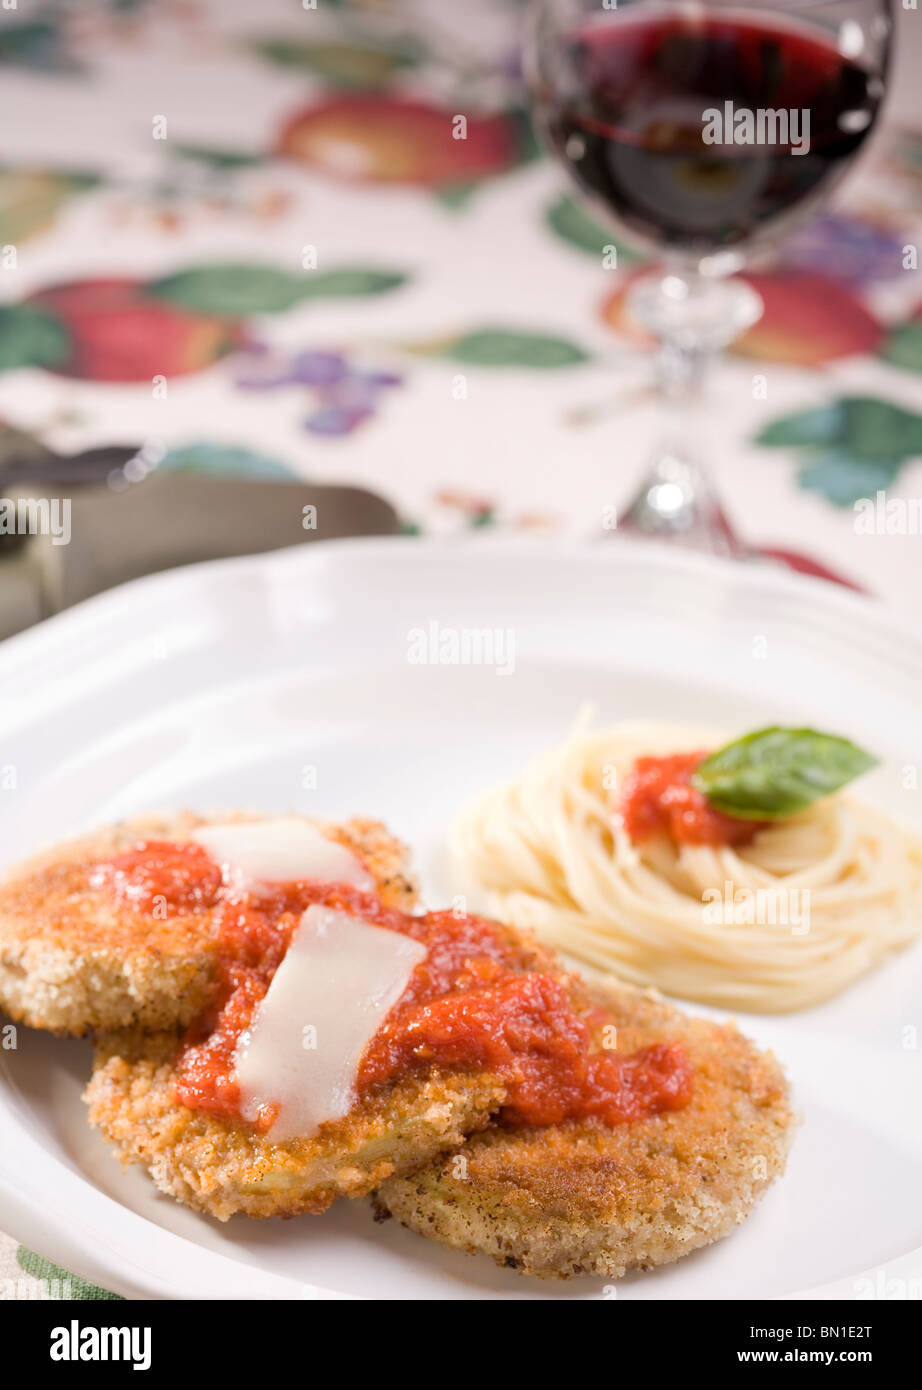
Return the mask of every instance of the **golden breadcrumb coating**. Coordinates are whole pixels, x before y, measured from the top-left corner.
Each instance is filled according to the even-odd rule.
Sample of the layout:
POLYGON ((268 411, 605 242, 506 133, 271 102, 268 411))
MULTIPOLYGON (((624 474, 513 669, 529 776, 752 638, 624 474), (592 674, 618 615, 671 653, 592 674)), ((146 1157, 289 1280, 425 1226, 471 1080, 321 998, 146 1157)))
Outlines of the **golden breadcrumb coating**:
POLYGON ((688 1017, 653 994, 607 980, 589 987, 595 1001, 609 1011, 617 1028, 617 1049, 629 1052, 665 1038, 683 1040, 694 1069, 694 1096, 685 1108, 610 1128, 596 1121, 571 1122, 544 1128, 515 1129, 493 1124, 457 1151, 411 1176, 394 1176, 375 1195, 377 1217, 395 1216, 410 1229, 455 1249, 489 1254, 499 1265, 544 1278, 589 1274, 614 1279, 635 1268, 647 1269, 675 1260, 730 1233, 784 1168, 794 1123, 785 1078, 773 1054, 760 1052, 733 1027, 688 1017))
MULTIPOLYGON (((93 862, 125 850, 143 838, 182 841, 203 824, 266 818, 243 813, 203 816, 183 812, 172 816, 135 818, 56 847, 13 869, 0 884, 0 1006, 17 1021, 65 1035, 132 1027, 161 1029, 187 1025, 206 1005, 213 980, 215 946, 206 912, 173 910, 166 919, 120 903, 108 889, 89 886, 93 862)), ((382 901, 404 910, 414 909, 417 891, 407 871, 408 851, 377 821, 354 818, 339 825, 310 820, 323 833, 355 852, 375 879, 382 901)))
POLYGON ((323 1125, 315 1138, 274 1143, 245 1122, 237 1123, 177 1104, 172 1095, 179 1039, 173 1034, 144 1035, 134 1032, 108 1036, 97 1041, 95 1070, 85 1092, 90 1121, 114 1144, 122 1163, 143 1163, 160 1190, 222 1221, 239 1212, 258 1218, 323 1212, 339 1196, 362 1196, 390 1175, 407 1171, 460 1144, 466 1134, 485 1125, 505 1094, 500 1080, 482 1072, 434 1071, 408 1077, 357 1104, 344 1119, 323 1125))

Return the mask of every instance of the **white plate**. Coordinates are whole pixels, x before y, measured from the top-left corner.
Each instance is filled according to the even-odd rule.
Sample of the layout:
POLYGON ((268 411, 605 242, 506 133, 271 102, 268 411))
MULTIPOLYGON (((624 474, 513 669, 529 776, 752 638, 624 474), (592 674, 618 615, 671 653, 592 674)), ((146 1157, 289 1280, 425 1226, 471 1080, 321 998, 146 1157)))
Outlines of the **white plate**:
MULTIPOLYGON (((99 822, 154 808, 239 806, 381 816, 414 846, 431 902, 447 901, 456 889, 444 857, 444 831, 466 796, 518 770, 528 755, 562 737, 582 700, 593 698, 605 719, 647 716, 751 727, 762 721, 812 722, 853 736, 885 757, 866 792, 903 817, 919 819, 918 792, 903 789, 905 767, 919 764, 922 641, 878 606, 820 583, 620 541, 568 550, 530 545, 442 546, 415 541, 336 542, 168 573, 112 591, 0 647, 3 731, 18 787, 1 791, 4 860, 99 822), (434 621, 440 634, 487 629, 515 635, 515 669, 410 662, 411 634, 434 621)), ((123 1174, 85 1118, 79 1094, 88 1069, 89 1047, 20 1028, 17 1052, 0 1052, 0 1227, 70 1269, 129 1296, 202 1297, 600 1298, 607 1294, 600 1280, 548 1286, 425 1242, 390 1222, 374 1226, 366 1202, 342 1203, 320 1220, 214 1223, 157 1194, 140 1169, 123 1174)), ((790 1073, 803 1118, 786 1175, 733 1237, 667 1268, 621 1281, 617 1298, 788 1296, 810 1288, 844 1297, 897 1296, 922 1277, 922 1210, 918 1201, 920 1052, 906 1045, 921 1024, 922 951, 914 947, 836 1000, 789 1018, 746 1018, 747 1032, 776 1050, 790 1073)))

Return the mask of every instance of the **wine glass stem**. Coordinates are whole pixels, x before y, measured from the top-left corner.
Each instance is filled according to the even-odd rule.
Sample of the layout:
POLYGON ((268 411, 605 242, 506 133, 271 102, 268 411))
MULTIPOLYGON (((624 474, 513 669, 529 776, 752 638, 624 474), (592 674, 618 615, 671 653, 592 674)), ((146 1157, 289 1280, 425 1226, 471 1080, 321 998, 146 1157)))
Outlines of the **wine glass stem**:
POLYGON ((702 401, 714 354, 710 351, 691 349, 676 336, 668 335, 660 339, 657 368, 657 383, 660 396, 673 421, 687 414, 693 414, 702 401))
POLYGON ((685 268, 638 281, 630 295, 630 310, 659 342, 658 382, 666 428, 640 491, 625 516, 631 527, 665 537, 678 537, 695 547, 726 554, 734 551, 734 539, 691 440, 707 374, 713 357, 759 316, 762 307, 757 295, 742 281, 719 280, 685 268))

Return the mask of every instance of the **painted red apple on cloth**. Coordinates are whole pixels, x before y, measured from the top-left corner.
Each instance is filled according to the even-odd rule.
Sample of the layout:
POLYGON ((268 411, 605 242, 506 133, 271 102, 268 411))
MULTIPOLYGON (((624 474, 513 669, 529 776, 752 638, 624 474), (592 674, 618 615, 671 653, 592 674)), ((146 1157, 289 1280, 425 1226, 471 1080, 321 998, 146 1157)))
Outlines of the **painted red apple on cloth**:
POLYGON ((329 270, 295 273, 271 263, 214 262, 178 269, 151 281, 120 276, 58 283, 34 292, 19 304, 0 305, 0 371, 36 365, 59 374, 102 382, 149 382, 158 375, 168 378, 197 371, 251 342, 248 325, 251 315, 279 314, 309 300, 374 297, 400 288, 408 278, 403 270, 380 266, 342 265, 329 270))
POLYGON ((467 184, 500 172, 518 162, 523 152, 522 132, 516 119, 509 115, 474 115, 442 108, 419 99, 378 94, 342 94, 303 107, 288 119, 275 141, 274 153, 297 161, 337 179, 351 182, 413 185, 436 188, 467 184), (465 138, 455 138, 457 116, 466 116, 465 138))
POLYGON ((171 377, 197 371, 239 346, 245 339, 242 325, 227 317, 194 311, 150 294, 143 280, 111 277, 62 283, 39 290, 23 302, 62 326, 69 347, 60 360, 45 365, 58 374, 89 380, 113 382, 148 382, 157 375, 171 377))
MULTIPOLYGON (((744 272, 740 277, 755 289, 764 302, 764 316, 732 345, 731 352, 760 360, 814 366, 843 357, 876 351, 884 335, 884 328, 850 289, 819 274, 790 272, 764 273, 744 272)), ((606 324, 638 340, 644 336, 642 329, 632 320, 626 305, 628 290, 636 276, 652 273, 646 268, 622 280, 600 309, 606 324)))

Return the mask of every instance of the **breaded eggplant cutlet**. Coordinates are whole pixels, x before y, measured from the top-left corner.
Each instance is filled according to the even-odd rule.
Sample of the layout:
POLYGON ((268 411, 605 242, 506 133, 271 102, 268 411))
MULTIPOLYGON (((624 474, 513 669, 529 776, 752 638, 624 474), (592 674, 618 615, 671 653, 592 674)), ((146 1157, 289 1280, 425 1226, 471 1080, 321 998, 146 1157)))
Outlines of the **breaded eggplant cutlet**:
POLYGON ((173 1034, 142 1035, 136 1032, 107 1036, 97 1042, 94 1072, 85 1092, 90 1121, 114 1144, 121 1162, 143 1164, 159 1190, 200 1211, 224 1221, 236 1213, 262 1218, 324 1212, 338 1196, 363 1196, 390 1175, 413 1170, 462 1143, 467 1134, 485 1125, 505 1095, 499 1079, 478 1071, 420 1072, 357 1104, 344 1119, 326 1124, 311 1138, 276 1143, 251 1126, 178 1104, 175 1098, 177 1039, 173 1034))
POLYGON ((377 1207, 443 1243, 490 1253, 503 1264, 538 1275, 617 1274, 673 1259, 728 1232, 782 1168, 791 1124, 784 1079, 772 1057, 760 1054, 733 1029, 688 1018, 651 996, 617 985, 589 986, 525 931, 464 913, 419 911, 403 848, 376 821, 318 824, 303 817, 185 816, 127 823, 31 861, 0 888, 0 955, 4 1001, 14 1015, 64 1032, 97 1031, 96 1065, 86 1093, 91 1117, 125 1163, 141 1163, 161 1190, 218 1219, 321 1213, 338 1197, 378 1192, 377 1207))
POLYGON ((608 980, 590 987, 591 995, 617 1028, 618 1048, 635 1049, 667 1036, 683 1041, 694 1072, 693 1094, 687 1106, 622 1125, 605 1126, 592 1119, 530 1129, 494 1123, 452 1155, 410 1175, 392 1177, 374 1194, 377 1219, 393 1216, 417 1233, 458 1250, 488 1254, 501 1266, 544 1278, 563 1278, 583 1274, 615 1279, 630 1271, 670 1263, 729 1234, 747 1215, 771 1182, 783 1172, 794 1125, 786 1081, 773 1054, 760 1052, 733 1027, 687 1016, 652 994, 608 980))
MULTIPOLYGON (((391 1212, 419 1233, 466 1250, 484 1250, 508 1267, 546 1276, 593 1273, 615 1278, 629 1268, 663 1263, 728 1233, 782 1168, 791 1126, 785 1082, 772 1056, 759 1053, 733 1028, 692 1019, 647 994, 620 986, 588 987, 527 933, 491 922, 521 972, 520 980, 549 980, 562 991, 566 1006, 592 1027, 591 1042, 635 1057, 683 1046, 693 1078, 688 1103, 618 1125, 591 1119, 525 1126, 508 1121, 515 1083, 502 1067, 415 1065, 358 1100, 346 1118, 320 1127, 314 1136, 278 1144, 238 1118, 220 1117, 177 1103, 183 1051, 175 1036, 148 1038, 135 1034, 100 1040, 95 1072, 86 1093, 91 1119, 116 1146, 123 1161, 142 1163, 162 1190, 222 1220, 238 1211, 257 1216, 323 1211, 338 1195, 359 1196, 377 1186, 378 1212, 391 1212), (614 1027, 615 1040, 600 1037, 614 1027)), ((527 1011, 517 1016, 515 1028, 531 1026, 527 1011)), ((522 1054, 524 1073, 534 1064, 522 1054)))
MULTIPOLYGON (((440 1154, 457 1148, 468 1134, 484 1127, 505 1102, 507 1091, 503 1078, 482 1067, 419 1064, 358 1099, 345 1117, 322 1125, 314 1136, 277 1142, 240 1118, 184 1105, 177 1100, 184 1043, 176 1034, 144 1034, 136 1030, 100 1038, 97 1043, 93 1075, 85 1091, 90 1121, 113 1143, 123 1164, 138 1163, 145 1167, 159 1189, 222 1221, 239 1212, 258 1218, 322 1212, 339 1196, 364 1196, 392 1174, 414 1171, 440 1154)), ((543 970, 567 981, 552 956, 528 936, 498 924, 489 924, 522 975, 543 970)), ((433 915, 444 920, 446 933, 455 919, 449 913, 433 915)))
MULTIPOLYGON (((142 841, 180 843, 205 826, 267 819, 243 814, 206 817, 185 813, 173 816, 134 818, 54 848, 13 869, 0 883, 0 1007, 17 1021, 64 1035, 127 1028, 167 1029, 188 1024, 206 1005, 214 979, 215 940, 207 907, 195 903, 160 914, 136 903, 127 906, 100 877, 97 866, 142 841)), ((361 818, 329 825, 298 817, 355 854, 373 878, 383 902, 410 909, 415 901, 415 888, 407 873, 407 850, 376 821, 361 818)))

